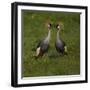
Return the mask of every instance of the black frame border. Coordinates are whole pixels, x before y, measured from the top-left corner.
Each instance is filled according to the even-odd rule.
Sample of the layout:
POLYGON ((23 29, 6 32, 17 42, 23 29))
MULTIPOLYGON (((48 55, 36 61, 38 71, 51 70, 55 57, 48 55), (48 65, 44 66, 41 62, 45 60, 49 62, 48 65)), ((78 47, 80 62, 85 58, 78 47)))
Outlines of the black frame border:
POLYGON ((16 87, 32 86, 36 86, 49 85, 53 85, 64 84, 68 84, 83 83, 88 83, 88 7, 86 6, 82 6, 66 5, 50 4, 36 3, 20 2, 13 2, 15 3, 11 3, 11 86, 16 87), (85 11, 85 17, 86 15, 85 20, 85 31, 86 29, 85 34, 85 61, 86 59, 85 66, 85 80, 70 81, 56 82, 39 83, 29 84, 18 84, 18 65, 17 61, 18 63, 18 57, 17 59, 18 55, 18 15, 17 17, 18 13, 18 6, 21 6, 19 5, 28 6, 35 6, 39 7, 37 6, 41 7, 39 6, 44 7, 48 7, 63 8, 67 8, 80 9, 84 9, 85 11))

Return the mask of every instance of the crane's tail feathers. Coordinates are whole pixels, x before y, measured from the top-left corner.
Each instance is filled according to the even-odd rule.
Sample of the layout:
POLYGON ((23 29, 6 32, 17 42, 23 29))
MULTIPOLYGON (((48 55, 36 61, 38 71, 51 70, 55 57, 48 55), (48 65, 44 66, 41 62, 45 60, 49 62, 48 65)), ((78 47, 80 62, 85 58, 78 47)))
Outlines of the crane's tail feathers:
POLYGON ((67 46, 65 46, 64 49, 65 54, 67 54, 68 50, 67 51, 67 46))
POLYGON ((33 56, 36 60, 39 56, 40 52, 40 48, 39 46, 36 50, 36 52, 33 56))
POLYGON ((38 58, 40 54, 40 48, 39 46, 36 50, 36 53, 32 56, 36 59, 38 59, 38 58))
POLYGON ((36 51, 36 55, 34 56, 38 57, 40 53, 40 47, 38 47, 36 51))

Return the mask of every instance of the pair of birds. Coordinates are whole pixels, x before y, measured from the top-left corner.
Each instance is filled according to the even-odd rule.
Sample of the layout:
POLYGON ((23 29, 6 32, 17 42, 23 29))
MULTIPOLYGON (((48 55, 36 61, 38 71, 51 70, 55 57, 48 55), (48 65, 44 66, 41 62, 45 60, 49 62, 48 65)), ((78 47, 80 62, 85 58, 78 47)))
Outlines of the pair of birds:
MULTIPOLYGON (((48 23, 47 26, 48 30, 48 34, 46 38, 45 39, 40 41, 37 46, 36 51, 36 55, 35 56, 36 58, 41 57, 48 51, 50 42, 51 33, 51 29, 53 25, 50 23, 48 23)), ((55 45, 57 52, 63 54, 67 54, 67 47, 65 43, 61 38, 59 34, 59 32, 60 32, 62 28, 61 27, 62 25, 60 23, 55 26, 57 30, 57 35, 55 45)))

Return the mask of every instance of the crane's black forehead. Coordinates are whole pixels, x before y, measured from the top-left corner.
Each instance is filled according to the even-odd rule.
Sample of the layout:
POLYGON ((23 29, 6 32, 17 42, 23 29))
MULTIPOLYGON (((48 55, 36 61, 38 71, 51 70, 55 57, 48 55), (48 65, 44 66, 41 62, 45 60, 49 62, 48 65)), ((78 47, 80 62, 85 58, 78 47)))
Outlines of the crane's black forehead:
POLYGON ((51 25, 53 24, 49 23, 50 26, 53 26, 51 25))
POLYGON ((49 23, 47 24, 51 27, 57 28, 57 27, 61 25, 59 24, 53 23, 49 23))
POLYGON ((56 24, 56 27, 60 26, 58 25, 60 24, 56 24))

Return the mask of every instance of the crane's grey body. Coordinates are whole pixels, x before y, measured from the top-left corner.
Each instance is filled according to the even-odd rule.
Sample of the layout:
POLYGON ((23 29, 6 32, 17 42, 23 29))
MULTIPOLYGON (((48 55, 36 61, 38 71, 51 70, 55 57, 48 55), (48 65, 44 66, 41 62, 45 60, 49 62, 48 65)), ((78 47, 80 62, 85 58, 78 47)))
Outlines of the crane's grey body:
POLYGON ((58 52, 63 54, 67 52, 67 48, 64 41, 60 38, 59 34, 60 28, 60 26, 57 26, 58 30, 57 32, 57 36, 55 44, 56 49, 58 52))
POLYGON ((35 56, 43 56, 43 54, 47 52, 49 48, 49 44, 50 40, 51 30, 49 30, 48 33, 47 37, 43 40, 39 42, 39 44, 37 46, 37 55, 35 56))
POLYGON ((65 43, 61 40, 57 40, 55 44, 56 49, 59 53, 61 53, 59 52, 64 53, 65 45, 65 43))
POLYGON ((43 41, 43 40, 38 44, 37 48, 41 47, 40 48, 40 52, 44 53, 48 51, 49 46, 49 42, 47 41, 43 41))

